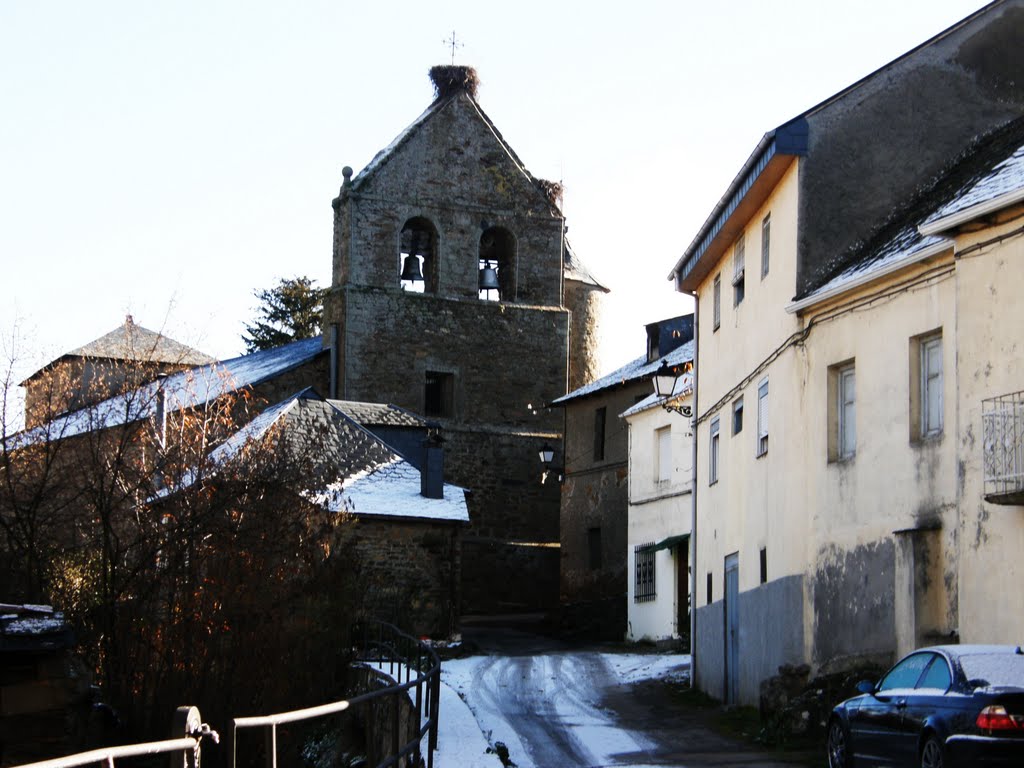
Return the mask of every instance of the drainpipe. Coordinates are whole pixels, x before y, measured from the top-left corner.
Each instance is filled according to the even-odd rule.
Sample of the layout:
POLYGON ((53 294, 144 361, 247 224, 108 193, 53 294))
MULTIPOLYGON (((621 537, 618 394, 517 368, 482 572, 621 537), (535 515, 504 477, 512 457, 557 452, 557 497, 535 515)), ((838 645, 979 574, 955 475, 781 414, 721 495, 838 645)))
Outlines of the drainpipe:
POLYGON ((693 391, 692 398, 693 403, 691 419, 692 446, 691 479, 691 517, 690 554, 690 642, 691 662, 690 685, 692 689, 697 689, 697 653, 696 649, 697 615, 697 465, 698 450, 697 429, 699 367, 698 363, 699 349, 699 303, 695 292, 691 292, 694 302, 694 346, 692 387, 693 391))

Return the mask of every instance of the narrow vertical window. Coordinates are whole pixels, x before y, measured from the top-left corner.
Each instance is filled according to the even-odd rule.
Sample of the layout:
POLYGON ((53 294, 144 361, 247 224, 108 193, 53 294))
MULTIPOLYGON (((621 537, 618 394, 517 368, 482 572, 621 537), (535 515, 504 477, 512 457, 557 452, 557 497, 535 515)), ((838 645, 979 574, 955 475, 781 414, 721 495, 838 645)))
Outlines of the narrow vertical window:
POLYGON ((656 481, 660 483, 666 483, 671 480, 672 472, 672 455, 671 426, 665 426, 655 431, 656 438, 657 468, 656 481))
POLYGON ((734 247, 734 267, 732 283, 734 290, 734 306, 738 306, 744 299, 745 295, 745 244, 743 235, 741 235, 734 247))
POLYGON ((930 437, 940 434, 943 429, 943 380, 942 357, 942 340, 940 336, 922 340, 920 344, 921 398, 921 422, 920 431, 922 437, 930 437))
POLYGON ((733 404, 732 419, 732 434, 735 435, 740 433, 743 428, 743 398, 739 397, 733 404))
POLYGON ((763 584, 767 583, 767 552, 766 548, 760 548, 760 583, 763 584))
POLYGON ((594 419, 594 434, 593 461, 602 461, 605 457, 605 440, 607 409, 606 407, 601 407, 595 410, 594 419))
POLYGON ((856 383, 854 362, 852 360, 828 367, 828 402, 828 460, 834 462, 852 458, 856 451, 856 383))
POLYGON ((839 460, 852 458, 856 451, 856 388, 855 369, 853 364, 840 369, 838 373, 838 434, 839 460))
POLYGON ((770 263, 770 213, 764 217, 761 227, 761 278, 766 277, 769 271, 770 263))
POLYGON ((710 427, 709 469, 709 485, 714 484, 718 482, 719 468, 719 418, 715 417, 711 422, 710 427))
POLYGON ((713 601, 713 574, 709 571, 706 575, 706 604, 710 605, 713 601))
POLYGON ((713 287, 713 330, 717 330, 720 326, 721 314, 721 275, 719 274, 714 278, 713 287))
POLYGON ((757 433, 756 456, 762 456, 766 454, 768 449, 768 380, 764 379, 759 383, 758 388, 757 427, 757 433))

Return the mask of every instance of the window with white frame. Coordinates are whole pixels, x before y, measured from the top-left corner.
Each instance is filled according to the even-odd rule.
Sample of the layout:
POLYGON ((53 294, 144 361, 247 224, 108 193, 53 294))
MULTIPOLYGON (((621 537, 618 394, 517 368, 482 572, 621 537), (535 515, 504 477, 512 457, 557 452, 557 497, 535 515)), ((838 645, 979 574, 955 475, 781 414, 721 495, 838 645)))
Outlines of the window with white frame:
POLYGON ((666 483, 671 480, 672 472, 672 457, 671 426, 666 426, 656 430, 655 434, 656 444, 655 448, 657 457, 656 465, 657 469, 656 481, 659 483, 666 483))
POLYGON ((714 278, 713 285, 713 330, 717 330, 720 326, 721 318, 721 275, 719 274, 714 278))
POLYGON ((634 550, 635 570, 634 593, 634 603, 653 601, 656 597, 655 584, 655 559, 654 542, 636 546, 634 550))
POLYGON ((829 403, 828 426, 829 430, 828 451, 830 461, 841 461, 850 459, 856 454, 856 383, 855 368, 853 360, 829 367, 828 395, 829 403))
POLYGON ((757 420, 757 431, 756 456, 760 457, 766 454, 768 450, 768 379, 763 379, 758 385, 757 420))
POLYGON ((734 288, 734 306, 738 306, 743 301, 745 294, 745 247, 744 236, 741 234, 734 247, 734 266, 732 284, 734 288))
POLYGON ((770 261, 770 231, 771 219, 769 212, 762 221, 761 230, 761 278, 766 277, 769 271, 770 261))
POLYGON ((919 434, 920 438, 935 437, 943 432, 943 375, 942 342, 941 334, 919 338, 917 359, 919 396, 917 405, 919 434))
POLYGON ((720 422, 718 416, 710 422, 709 472, 709 485, 714 484, 718 482, 719 468, 719 432, 720 422))

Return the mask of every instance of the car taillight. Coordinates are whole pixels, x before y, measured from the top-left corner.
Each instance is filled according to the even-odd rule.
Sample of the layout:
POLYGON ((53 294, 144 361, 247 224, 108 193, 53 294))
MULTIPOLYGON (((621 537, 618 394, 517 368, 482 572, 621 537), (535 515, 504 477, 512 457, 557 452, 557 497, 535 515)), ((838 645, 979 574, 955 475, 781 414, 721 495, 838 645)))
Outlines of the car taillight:
POLYGON ((986 730, 1015 730, 1024 729, 1024 718, 1008 714, 1005 708, 1001 705, 991 705, 984 708, 979 714, 976 720, 976 725, 980 728, 986 730))

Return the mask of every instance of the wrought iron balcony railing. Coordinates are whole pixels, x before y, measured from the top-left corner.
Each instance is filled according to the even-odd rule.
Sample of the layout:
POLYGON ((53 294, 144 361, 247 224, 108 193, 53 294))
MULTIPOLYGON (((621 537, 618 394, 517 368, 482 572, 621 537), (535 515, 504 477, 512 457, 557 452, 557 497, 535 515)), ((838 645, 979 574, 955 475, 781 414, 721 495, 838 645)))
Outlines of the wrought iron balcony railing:
POLYGON ((982 432, 985 499, 993 503, 1003 504, 1024 505, 1024 391, 982 400, 982 432))

